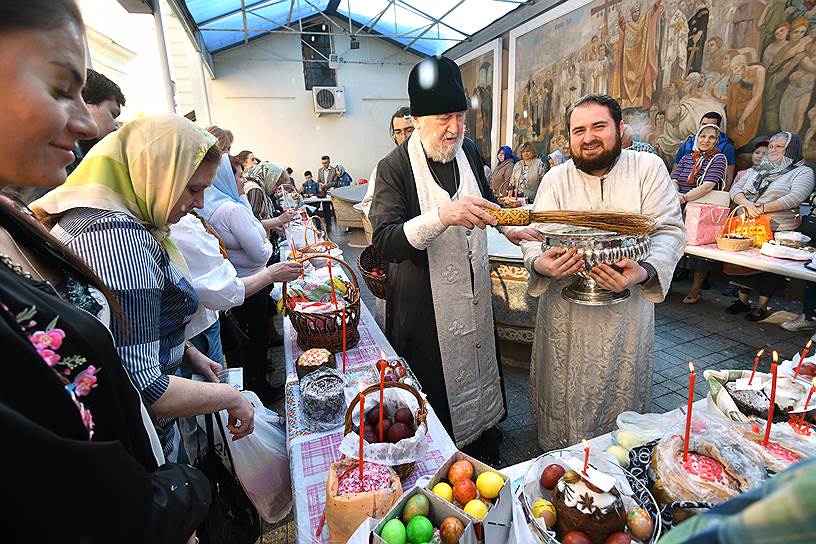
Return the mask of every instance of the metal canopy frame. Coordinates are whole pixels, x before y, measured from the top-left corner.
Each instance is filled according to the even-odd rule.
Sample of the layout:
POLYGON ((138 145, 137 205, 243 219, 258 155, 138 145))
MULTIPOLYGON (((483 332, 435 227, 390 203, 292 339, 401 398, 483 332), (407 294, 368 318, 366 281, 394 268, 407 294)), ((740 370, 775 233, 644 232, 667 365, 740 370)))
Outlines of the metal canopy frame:
MULTIPOLYGON (((210 55, 237 47, 248 45, 250 41, 272 34, 302 34, 305 23, 310 25, 318 21, 324 21, 327 28, 307 34, 350 39, 370 38, 383 39, 397 46, 402 50, 424 57, 429 56, 428 47, 420 48, 420 43, 447 42, 453 47, 462 42, 469 42, 476 31, 466 32, 445 18, 470 0, 454 0, 442 15, 435 16, 418 7, 410 0, 385 0, 384 7, 372 16, 362 17, 360 13, 353 10, 355 2, 365 4, 366 0, 246 0, 240 0, 240 8, 235 1, 228 11, 216 15, 209 11, 210 17, 197 22, 192 12, 196 12, 196 0, 168 0, 171 6, 181 20, 211 70, 210 55), (209 50, 203 33, 231 33, 235 39, 209 50), (421 20, 422 24, 415 28, 399 28, 397 18, 398 7, 403 14, 407 12, 421 20), (389 10, 394 10, 394 33, 384 32, 382 26, 375 30, 389 10), (269 14, 267 10, 275 6, 283 8, 280 13, 269 14), (347 27, 338 23, 337 18, 349 21, 347 27), (443 35, 441 29, 445 30, 447 35, 443 35)), ((481 0, 494 4, 505 6, 504 13, 526 4, 533 4, 537 0, 481 0)), ((392 54, 379 61, 370 61, 378 64, 396 55, 392 54)))

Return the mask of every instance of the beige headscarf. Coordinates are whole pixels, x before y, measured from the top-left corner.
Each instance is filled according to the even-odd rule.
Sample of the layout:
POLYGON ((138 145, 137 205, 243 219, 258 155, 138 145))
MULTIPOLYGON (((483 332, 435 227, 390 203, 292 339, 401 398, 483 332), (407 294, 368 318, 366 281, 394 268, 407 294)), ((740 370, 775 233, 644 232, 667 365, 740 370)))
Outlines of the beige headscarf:
POLYGON ((245 180, 257 183, 258 185, 262 187, 267 195, 272 195, 277 188, 277 184, 284 171, 284 168, 268 161, 265 161, 253 166, 243 175, 245 180))
POLYGON ((209 149, 218 143, 216 138, 185 118, 174 114, 161 114, 132 121, 103 139, 95 145, 69 177, 65 183, 29 205, 35 215, 51 229, 61 216, 71 209, 83 207, 122 212, 132 216, 144 225, 168 253, 170 260, 186 274, 187 266, 181 253, 170 238, 168 221, 171 211, 209 149))

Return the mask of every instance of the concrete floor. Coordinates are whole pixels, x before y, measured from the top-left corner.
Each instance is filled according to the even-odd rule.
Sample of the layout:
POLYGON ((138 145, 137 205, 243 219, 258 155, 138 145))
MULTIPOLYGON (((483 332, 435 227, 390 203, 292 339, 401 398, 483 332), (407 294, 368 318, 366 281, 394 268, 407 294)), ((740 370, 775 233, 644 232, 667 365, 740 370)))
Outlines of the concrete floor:
MULTIPOLYGON (((689 288, 688 280, 675 282, 666 300, 655 307, 655 343, 652 412, 666 412, 686 403, 685 391, 688 385, 688 362, 693 361, 699 372, 709 368, 724 369, 738 369, 751 368, 754 354, 760 345, 769 345, 778 351, 782 358, 788 358, 803 347, 812 332, 789 332, 772 323, 753 323, 744 319, 744 314, 735 316, 723 312, 733 298, 720 293, 729 287, 723 276, 713 276, 711 289, 703 291, 703 299, 695 305, 682 304, 682 300, 689 288)), ((504 365, 508 418, 499 425, 504 434, 501 450, 502 466, 508 466, 543 454, 536 441, 536 427, 528 408, 528 370, 504 365)), ((297 542, 291 513, 283 522, 269 527, 259 541, 263 544, 280 544, 297 542)), ((771 301, 772 309, 799 313, 801 306, 797 301, 802 285, 792 284, 787 293, 771 301)), ((332 237, 344 250, 344 259, 355 269, 360 250, 347 246, 348 235, 337 231, 336 225, 332 237)), ((360 278, 362 299, 373 315, 375 300, 360 278)), ((707 384, 698 378, 695 388, 695 395, 698 399, 707 394, 707 384)), ((271 353, 271 361, 275 367, 280 367, 283 356, 282 348, 271 353)))

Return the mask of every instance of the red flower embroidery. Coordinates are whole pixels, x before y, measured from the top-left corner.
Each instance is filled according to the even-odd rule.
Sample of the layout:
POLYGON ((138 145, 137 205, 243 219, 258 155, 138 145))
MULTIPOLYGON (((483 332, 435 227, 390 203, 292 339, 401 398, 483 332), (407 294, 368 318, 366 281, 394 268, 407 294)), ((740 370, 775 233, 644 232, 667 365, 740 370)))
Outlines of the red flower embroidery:
POLYGON ((58 328, 52 328, 54 329, 43 331, 38 331, 32 334, 30 338, 31 341, 38 350, 49 349, 57 350, 61 347, 65 334, 63 330, 58 328))

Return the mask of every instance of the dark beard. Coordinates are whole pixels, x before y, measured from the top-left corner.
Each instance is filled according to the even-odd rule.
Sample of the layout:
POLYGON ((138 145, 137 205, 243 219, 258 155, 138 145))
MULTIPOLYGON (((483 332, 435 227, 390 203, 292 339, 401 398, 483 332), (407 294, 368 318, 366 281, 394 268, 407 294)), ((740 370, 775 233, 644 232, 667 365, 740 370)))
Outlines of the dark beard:
POLYGON ((596 157, 592 159, 586 159, 571 151, 571 157, 576 168, 591 175, 595 172, 607 170, 612 166, 621 154, 622 144, 620 133, 618 134, 614 145, 612 149, 606 150, 596 157))

